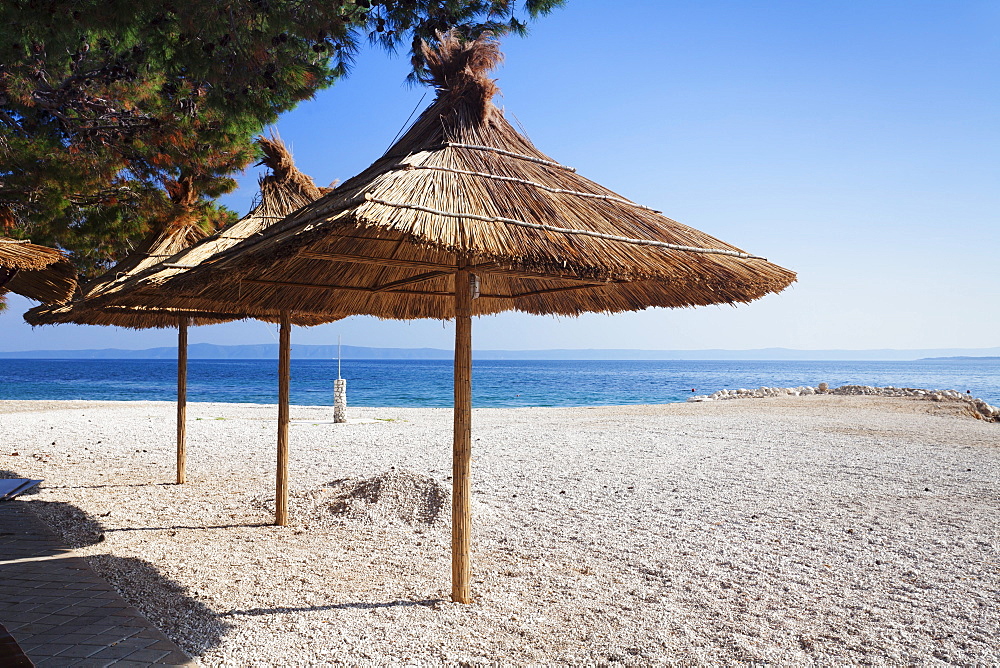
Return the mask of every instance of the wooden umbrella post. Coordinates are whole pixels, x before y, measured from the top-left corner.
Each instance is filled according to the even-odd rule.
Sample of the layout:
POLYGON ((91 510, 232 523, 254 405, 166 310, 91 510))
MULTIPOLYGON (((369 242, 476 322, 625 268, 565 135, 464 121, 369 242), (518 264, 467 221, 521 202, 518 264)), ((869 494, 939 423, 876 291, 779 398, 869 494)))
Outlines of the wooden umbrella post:
POLYGON ((290 359, 290 339, 291 325, 288 311, 282 311, 280 315, 279 358, 279 395, 278 418, 277 458, 276 481, 276 509, 275 524, 279 526, 287 526, 288 518, 288 443, 289 409, 290 359))
POLYGON ((472 304, 471 273, 463 268, 455 274, 455 311, 456 333, 454 368, 454 412, 453 467, 452 548, 452 600, 461 603, 472 603, 469 583, 470 577, 470 549, 471 527, 470 497, 471 493, 470 475, 471 463, 471 320, 472 304))
POLYGON ((182 484, 186 482, 186 395, 188 344, 188 326, 186 317, 178 317, 177 373, 177 427, 176 450, 176 484, 182 484))

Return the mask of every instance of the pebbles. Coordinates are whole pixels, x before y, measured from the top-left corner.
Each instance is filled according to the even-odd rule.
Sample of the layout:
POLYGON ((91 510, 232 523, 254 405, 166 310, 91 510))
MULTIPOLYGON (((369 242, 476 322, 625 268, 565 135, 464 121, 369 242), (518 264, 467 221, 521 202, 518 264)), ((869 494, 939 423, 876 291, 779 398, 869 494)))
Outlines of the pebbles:
POLYGON ((0 402, 0 470, 47 479, 39 493, 26 500, 153 622, 205 666, 470 663, 703 664, 762 662, 786 664, 998 664, 1000 565, 1000 454, 994 425, 962 417, 960 402, 827 394, 756 401, 574 409, 477 409, 474 413, 473 507, 473 606, 449 603, 450 409, 350 409, 350 417, 374 420, 364 424, 328 424, 330 408, 292 407, 290 527, 272 527, 275 408, 266 406, 189 404, 187 485, 173 486, 172 403, 0 402))

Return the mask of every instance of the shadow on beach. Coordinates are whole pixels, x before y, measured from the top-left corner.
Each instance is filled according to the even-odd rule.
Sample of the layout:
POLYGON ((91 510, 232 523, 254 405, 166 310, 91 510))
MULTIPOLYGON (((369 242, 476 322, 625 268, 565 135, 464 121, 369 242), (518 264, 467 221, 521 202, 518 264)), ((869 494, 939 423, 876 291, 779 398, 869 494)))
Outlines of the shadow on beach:
MULTIPOLYGON (((18 496, 25 496, 38 494, 43 487, 54 490, 57 489, 94 489, 115 488, 130 487, 135 488, 142 487, 165 486, 174 485, 175 483, 162 482, 109 484, 87 485, 46 485, 45 481, 18 496)), ((0 469, 0 479, 30 478, 31 476, 23 475, 15 471, 0 469)))
MULTIPOLYGON (((139 558, 98 554, 84 557, 93 570, 109 582, 129 604, 139 610, 143 616, 189 654, 195 656, 220 644, 222 638, 231 627, 216 612, 189 594, 184 586, 162 575, 154 565, 139 558)), ((99 519, 70 503, 32 500, 25 504, 49 526, 59 540, 73 550, 104 542, 106 530, 99 519)))
POLYGON ((165 486, 175 485, 175 483, 161 482, 150 482, 147 483, 113 484, 85 485, 71 485, 49 486, 49 489, 93 489, 116 488, 130 487, 135 488, 142 487, 165 486))
POLYGON ((184 586, 162 575, 154 565, 142 559, 101 554, 86 557, 92 568, 112 585, 128 603, 139 610, 142 615, 190 655, 197 656, 218 645, 231 626, 209 607, 189 594, 184 586))
POLYGON ((147 527, 122 527, 106 530, 110 532, 154 531, 179 530, 218 530, 242 528, 257 528, 273 526, 273 522, 251 522, 247 523, 203 526, 180 525, 147 527))
POLYGON ((222 617, 258 616, 293 613, 323 611, 348 610, 354 609, 361 610, 369 610, 386 608, 423 606, 424 607, 432 607, 445 602, 444 599, 437 599, 409 600, 399 600, 378 603, 366 602, 358 602, 324 605, 293 607, 288 606, 268 608, 255 608, 244 610, 234 610, 218 615, 222 617))
POLYGON ((30 509, 48 525, 62 543, 68 547, 74 549, 89 547, 105 540, 104 529, 99 520, 72 504, 64 502, 44 501, 35 499, 28 502, 30 509))

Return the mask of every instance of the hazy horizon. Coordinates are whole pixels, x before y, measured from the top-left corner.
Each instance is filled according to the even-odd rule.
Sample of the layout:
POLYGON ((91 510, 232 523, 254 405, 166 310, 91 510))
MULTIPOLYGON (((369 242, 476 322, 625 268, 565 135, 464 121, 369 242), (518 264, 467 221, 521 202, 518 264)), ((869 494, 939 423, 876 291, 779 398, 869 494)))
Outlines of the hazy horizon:
MULTIPOLYGON (((478 359, 568 360, 662 360, 695 361, 723 360, 736 361, 915 361, 925 359, 967 358, 972 359, 1000 359, 1000 348, 868 349, 797 349, 772 347, 752 349, 663 349, 658 350, 618 348, 475 349, 472 355, 478 359)), ((297 344, 292 347, 292 357, 298 359, 335 359, 342 351, 344 359, 451 359, 453 349, 427 347, 413 348, 350 346, 297 344)), ((161 346, 149 348, 106 348, 0 351, 0 359, 175 359, 176 346, 161 346)), ((271 359, 277 356, 278 343, 239 344, 227 345, 207 343, 199 343, 188 346, 189 359, 271 359)))

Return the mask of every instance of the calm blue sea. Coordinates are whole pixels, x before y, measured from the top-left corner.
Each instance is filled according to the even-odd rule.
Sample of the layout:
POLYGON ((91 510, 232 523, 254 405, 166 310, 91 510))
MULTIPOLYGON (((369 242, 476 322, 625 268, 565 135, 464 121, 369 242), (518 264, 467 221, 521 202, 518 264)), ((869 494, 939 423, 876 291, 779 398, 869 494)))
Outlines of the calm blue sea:
MULTIPOLYGON (((801 386, 827 382, 833 387, 845 384, 967 390, 993 404, 1000 405, 1000 360, 956 360, 892 362, 726 361, 475 361, 473 373, 474 405, 481 407, 617 405, 684 401, 695 388, 700 395, 723 389, 801 386)), ((0 359, 0 399, 174 400, 176 391, 176 362, 168 360, 30 360, 0 359)), ((349 404, 355 406, 450 406, 452 402, 452 374, 450 360, 344 360, 341 373, 348 379, 349 404)), ((276 361, 269 360, 193 360, 189 361, 188 401, 276 403, 276 361)), ((292 360, 291 402, 300 405, 332 405, 332 382, 337 376, 336 361, 292 360)))

